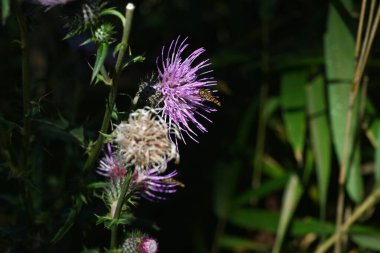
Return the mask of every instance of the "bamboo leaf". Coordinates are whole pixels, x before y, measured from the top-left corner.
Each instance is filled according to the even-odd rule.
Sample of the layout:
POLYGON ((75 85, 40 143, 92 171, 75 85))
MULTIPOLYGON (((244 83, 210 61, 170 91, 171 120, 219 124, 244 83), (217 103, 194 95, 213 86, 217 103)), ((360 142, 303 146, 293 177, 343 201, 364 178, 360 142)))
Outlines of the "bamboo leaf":
MULTIPOLYGON (((342 163, 343 149, 346 127, 346 120, 349 102, 348 103, 355 68, 354 57, 355 42, 353 37, 344 21, 337 11, 334 5, 330 4, 327 28, 327 32, 325 36, 325 44, 326 72, 329 83, 328 88, 329 112, 332 130, 332 137, 336 153, 340 164, 342 163)), ((357 128, 358 98, 353 109, 350 133, 347 142, 347 161, 349 173, 346 173, 348 177, 354 176, 360 178, 348 178, 346 186, 348 192, 353 201, 357 202, 361 198, 363 190, 360 183, 362 180, 360 170, 359 163, 355 161, 357 154, 353 154, 353 145, 355 137, 355 133, 357 128)), ((341 2, 347 9, 351 10, 351 1, 347 0, 341 2)))
POLYGON ((91 79, 91 84, 94 81, 104 63, 108 53, 108 48, 109 48, 108 44, 104 43, 103 43, 101 44, 100 44, 97 50, 96 57, 95 65, 94 66, 91 79))
MULTIPOLYGON (((228 219, 229 223, 241 228, 253 231, 258 231, 275 232, 278 226, 280 218, 280 214, 275 212, 264 210, 248 208, 242 208, 240 209, 236 209, 230 212, 228 219)), ((310 217, 298 218, 292 219, 292 222, 289 228, 289 234, 298 237, 312 233, 319 235, 325 234, 329 235, 335 232, 335 228, 334 224, 327 222, 321 224, 321 220, 310 217)), ((374 227, 359 225, 353 225, 349 230, 349 234, 369 234, 380 237, 380 230, 374 227)))
POLYGON ((281 211, 280 218, 277 230, 275 244, 272 250, 273 253, 279 253, 287 230, 295 211, 303 192, 303 188, 297 175, 295 174, 290 177, 287 185, 285 191, 283 198, 281 211))
MULTIPOLYGON (((354 39, 343 21, 334 7, 330 4, 329 12, 327 33, 325 36, 325 48, 326 72, 329 83, 328 88, 328 97, 330 105, 329 110, 332 127, 333 139, 335 149, 338 155, 339 161, 341 161, 342 155, 342 150, 345 127, 346 118, 348 107, 348 102, 351 85, 354 73, 354 39)), ((350 146, 352 141, 351 139, 350 146)))
POLYGON ((215 178, 214 189, 214 211, 218 218, 225 218, 230 210, 230 203, 233 196, 235 194, 236 186, 242 165, 240 160, 237 159, 232 162, 228 164, 223 165, 216 170, 217 172, 214 177, 215 178))
POLYGON ((267 196, 283 188, 288 180, 289 176, 288 175, 284 175, 284 176, 270 180, 268 180, 261 185, 257 188, 251 188, 237 196, 235 200, 235 205, 242 205, 252 203, 250 202, 255 201, 267 196))
POLYGON ((316 169, 318 180, 318 187, 320 202, 320 208, 321 218, 325 219, 325 214, 327 199, 327 195, 331 172, 331 139, 329 129, 327 114, 327 110, 323 77, 320 75, 313 80, 312 80, 308 86, 307 91, 308 110, 310 130, 312 149, 315 157, 316 169))
POLYGON ((271 248, 267 245, 262 243, 252 241, 252 239, 245 238, 234 236, 233 236, 226 235, 221 238, 221 247, 225 249, 236 250, 252 250, 257 252, 258 251, 267 251, 271 248))
POLYGON ((361 171, 360 162, 360 152, 359 145, 356 145, 355 148, 352 159, 351 165, 348 171, 347 180, 347 184, 346 186, 348 195, 354 202, 358 204, 359 203, 363 200, 364 196, 364 190, 363 179, 361 171))
POLYGON ((380 129, 379 125, 380 121, 378 119, 377 122, 376 127, 377 129, 373 131, 376 133, 377 133, 376 140, 375 160, 375 181, 377 186, 380 186, 380 147, 380 129))
POLYGON ((374 250, 378 252, 380 251, 380 236, 376 235, 368 234, 353 234, 352 236, 351 234, 351 239, 362 248, 374 250))
POLYGON ((306 75, 304 71, 300 72, 292 72, 284 74, 282 78, 281 91, 281 99, 283 114, 284 119, 288 137, 293 149, 294 154, 298 164, 302 164, 302 155, 305 137, 305 127, 306 129, 305 120, 305 102, 305 93, 306 75))

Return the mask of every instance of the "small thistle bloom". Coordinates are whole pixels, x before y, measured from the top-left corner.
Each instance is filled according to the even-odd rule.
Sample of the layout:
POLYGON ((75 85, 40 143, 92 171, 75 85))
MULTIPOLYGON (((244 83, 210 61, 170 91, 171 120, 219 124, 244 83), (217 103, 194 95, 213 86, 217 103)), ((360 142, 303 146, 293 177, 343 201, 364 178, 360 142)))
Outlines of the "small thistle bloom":
POLYGON ((143 108, 131 113, 127 122, 123 122, 116 126, 116 136, 115 141, 118 145, 119 153, 126 167, 134 166, 136 170, 143 170, 152 169, 161 172, 165 171, 167 166, 167 162, 173 159, 178 160, 179 156, 176 145, 171 140, 169 137, 170 132, 176 134, 176 128, 169 128, 164 120, 159 116, 155 110, 147 108, 143 108))
POLYGON ((105 156, 100 160, 99 166, 97 169, 97 173, 103 176, 111 178, 124 178, 126 174, 126 171, 124 167, 120 165, 120 164, 116 156, 113 152, 112 149, 111 144, 107 144, 107 148, 105 152, 105 156))
POLYGON ((148 236, 144 235, 139 235, 141 236, 132 236, 128 238, 124 241, 122 249, 122 253, 154 253, 158 252, 158 244, 156 240, 148 236))
POLYGON ((143 237, 140 244, 140 252, 143 253, 156 253, 158 250, 158 245, 156 240, 152 238, 147 237, 143 237))
POLYGON ((172 42, 166 53, 163 47, 161 57, 161 61, 157 60, 158 76, 158 82, 154 87, 162 96, 161 101, 163 105, 163 109, 162 113, 165 119, 167 119, 190 137, 196 141, 194 136, 198 135, 192 130, 191 123, 202 132, 207 132, 206 128, 200 123, 196 117, 198 115, 211 122, 204 114, 204 112, 208 113, 216 110, 203 103, 206 100, 210 100, 201 95, 206 93, 211 95, 213 91, 210 90, 210 87, 216 85, 216 81, 211 77, 204 77, 212 71, 205 71, 204 68, 210 65, 208 58, 196 64, 193 63, 205 52, 205 48, 199 48, 185 58, 182 56, 188 45, 185 38, 181 43, 178 36, 177 40, 172 42))
POLYGON ((158 194, 166 193, 173 193, 177 192, 175 188, 181 183, 173 179, 178 173, 174 171, 166 175, 160 175, 154 168, 149 170, 142 170, 144 171, 135 170, 132 176, 131 181, 131 186, 137 191, 146 199, 150 201, 163 200, 166 198, 158 194))

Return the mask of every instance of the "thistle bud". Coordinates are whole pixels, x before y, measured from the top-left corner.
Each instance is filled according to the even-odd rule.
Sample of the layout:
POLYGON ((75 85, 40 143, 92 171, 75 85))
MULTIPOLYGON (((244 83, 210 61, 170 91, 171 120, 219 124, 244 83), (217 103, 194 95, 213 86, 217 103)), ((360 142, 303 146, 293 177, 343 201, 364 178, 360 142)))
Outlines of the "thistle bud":
POLYGON ((158 252, 158 244, 156 240, 148 236, 144 235, 139 235, 141 236, 133 236, 126 239, 122 247, 122 253, 154 253, 158 252))

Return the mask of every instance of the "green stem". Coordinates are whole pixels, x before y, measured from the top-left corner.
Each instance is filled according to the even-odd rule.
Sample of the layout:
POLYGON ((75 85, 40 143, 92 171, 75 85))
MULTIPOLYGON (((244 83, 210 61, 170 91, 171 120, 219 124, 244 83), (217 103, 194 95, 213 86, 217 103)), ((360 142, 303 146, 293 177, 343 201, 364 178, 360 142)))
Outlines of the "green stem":
MULTIPOLYGON (((118 200, 113 217, 114 220, 118 220, 120 217, 122 209, 125 199, 127 199, 126 195, 129 188, 129 186, 131 178, 131 172, 130 174, 126 176, 125 181, 124 181, 122 186, 121 193, 118 200)), ((116 248, 117 244, 117 233, 118 225, 116 224, 114 224, 111 229, 111 237, 110 248, 111 250, 116 248)))
MULTIPOLYGON (((28 174, 28 169, 30 145, 31 128, 30 113, 31 115, 30 96, 30 88, 29 49, 29 45, 27 27, 26 21, 21 8, 19 1, 14 1, 15 12, 20 31, 20 44, 22 59, 22 79, 23 101, 23 149, 21 163, 21 175, 24 176, 28 174)), ((26 183, 24 183, 22 196, 24 204, 29 216, 30 221, 32 221, 34 210, 33 203, 31 199, 30 189, 26 183)))
MULTIPOLYGON (((363 203, 356 208, 353 213, 346 221, 342 226, 341 230, 343 233, 347 232, 352 225, 368 210, 372 208, 378 201, 380 197, 380 188, 376 188, 363 202, 363 203)), ((315 252, 316 253, 323 253, 327 251, 339 238, 336 233, 332 235, 331 235, 329 239, 319 246, 315 252)))
POLYGON ((88 172, 94 165, 100 153, 102 147, 104 143, 105 138, 103 134, 108 132, 110 122, 112 113, 115 103, 118 87, 119 82, 122 70, 122 65, 124 57, 128 47, 129 36, 131 27, 134 9, 135 8, 132 3, 128 3, 126 7, 125 16, 125 21, 123 25, 123 33, 117 60, 115 67, 114 73, 108 99, 106 104, 106 108, 101 127, 99 134, 94 146, 92 147, 89 155, 86 161, 82 171, 83 175, 86 175, 88 172))

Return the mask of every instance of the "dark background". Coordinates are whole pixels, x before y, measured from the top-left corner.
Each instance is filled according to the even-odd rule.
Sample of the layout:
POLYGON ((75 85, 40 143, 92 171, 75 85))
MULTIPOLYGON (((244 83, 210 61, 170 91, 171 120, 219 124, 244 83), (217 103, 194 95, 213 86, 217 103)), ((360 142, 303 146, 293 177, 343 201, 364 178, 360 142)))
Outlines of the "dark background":
MULTIPOLYGON (((212 1, 194 0, 145 0, 133 2, 136 6, 130 41, 131 50, 134 55, 144 54, 146 61, 131 66, 123 73, 117 104, 120 111, 127 110, 140 81, 156 70, 155 62, 163 47, 179 36, 188 38, 189 52, 203 46, 207 52, 202 56, 210 58, 214 76, 218 83, 219 94, 222 105, 211 117, 213 124, 206 123, 208 133, 199 135, 199 144, 190 140, 180 146, 181 164, 168 166, 179 170, 179 179, 187 186, 164 202, 152 203, 143 200, 134 210, 135 216, 155 222, 158 230, 137 222, 134 226, 158 238, 160 252, 209 252, 214 238, 217 220, 214 210, 214 201, 224 192, 216 190, 215 181, 230 167, 231 161, 240 160, 241 164, 236 187, 237 192, 250 186, 252 174, 252 154, 254 150, 259 94, 262 83, 269 83, 269 95, 278 94, 280 76, 283 71, 308 65, 320 73, 323 63, 323 35, 325 31, 328 1, 308 0, 277 1, 273 0, 216 0, 212 1), (246 133, 243 146, 239 145, 242 132, 246 133)), ((37 105, 39 119, 48 119, 63 125, 67 131, 83 127, 86 140, 94 139, 103 116, 105 99, 109 89, 103 85, 89 86, 91 73, 88 62, 93 63, 93 46, 78 47, 85 35, 62 41, 66 31, 62 17, 69 6, 54 8, 48 11, 31 4, 25 4, 31 47, 32 96, 37 105)), ((14 210, 11 203, 0 204, 0 223, 7 227, 15 225, 17 229, 7 232, 0 243, 0 250, 10 243, 15 245, 12 252, 78 252, 84 248, 108 248, 110 233, 100 225, 95 225, 96 219, 94 214, 103 214, 107 211, 99 199, 94 198, 83 208, 74 225, 64 238, 56 245, 48 244, 51 237, 63 223, 70 207, 70 186, 76 181, 76 174, 84 160, 83 150, 76 142, 66 138, 64 134, 42 127, 36 121, 34 125, 35 143, 33 147, 36 167, 42 167, 42 174, 35 180, 42 185, 39 190, 42 222, 39 228, 24 227, 18 216, 22 210, 14 210), (38 231, 31 236, 30 231, 38 231)), ((0 108, 3 117, 16 122, 22 121, 20 52, 17 42, 19 35, 16 21, 13 14, 4 26, 0 26, 0 108)), ((290 145, 279 144, 273 131, 267 130, 267 152, 276 154, 281 157, 290 157, 291 151, 290 145)), ((4 196, 17 192, 17 183, 2 167, 0 191, 4 196)), ((278 210, 280 194, 273 197, 271 208, 278 210)), ((306 205, 300 208, 300 212, 316 212, 315 207, 306 205)), ((125 1, 109 1, 111 5, 118 3, 121 11, 125 1)), ((91 180, 103 180, 93 173, 91 180)), ((108 66, 112 66, 114 59, 108 58, 108 66)), ((226 228, 233 232, 240 233, 238 229, 226 228)), ((268 240, 270 244, 274 240, 270 235, 268 240)), ((269 203, 260 203, 265 208, 269 203)))

